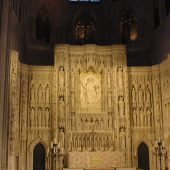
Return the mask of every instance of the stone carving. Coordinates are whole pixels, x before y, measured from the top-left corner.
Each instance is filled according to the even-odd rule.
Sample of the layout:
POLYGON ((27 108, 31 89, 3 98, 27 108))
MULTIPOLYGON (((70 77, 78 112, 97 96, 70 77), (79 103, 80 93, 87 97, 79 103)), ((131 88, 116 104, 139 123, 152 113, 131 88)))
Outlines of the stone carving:
POLYGON ((38 101, 40 104, 43 100, 43 91, 41 83, 38 88, 38 101))
POLYGON ((31 86, 31 93, 30 98, 31 102, 35 102, 35 94, 36 96, 35 87, 33 83, 31 86))
POLYGON ((109 134, 96 133, 95 131, 91 131, 93 132, 85 133, 75 133, 72 135, 70 135, 70 138, 69 138, 72 150, 73 151, 104 151, 113 150, 114 146, 114 134, 109 133, 109 134))
POLYGON ((93 76, 91 76, 87 77, 82 83, 81 81, 82 89, 82 97, 86 103, 92 105, 90 104, 95 104, 98 100, 100 96, 100 85, 93 76))
POLYGON ((136 91, 134 86, 132 86, 131 95, 132 93, 132 109, 136 109, 137 105, 136 104, 137 100, 136 99, 136 91))
POLYGON ((133 120, 133 125, 136 126, 137 126, 137 114, 135 109, 133 108, 132 112, 133 120))
POLYGON ((108 92, 108 109, 111 110, 112 104, 112 99, 111 92, 108 92))
POLYGON ((126 148, 126 138, 125 129, 124 128, 120 128, 120 149, 123 150, 126 148))
MULTIPOLYGON (((22 65, 21 69, 17 66, 13 72, 22 74, 28 71, 24 84, 23 79, 19 80, 20 76, 14 75, 10 80, 12 84, 10 88, 11 95, 10 106, 10 123, 9 127, 11 134, 9 134, 10 146, 15 154, 20 154, 20 148, 15 149, 19 140, 23 146, 23 139, 26 145, 22 151, 24 154, 28 152, 32 153, 31 147, 34 141, 38 139, 49 145, 49 140, 56 137, 61 147, 66 151, 87 151, 91 152, 100 151, 122 151, 126 156, 127 165, 131 160, 131 145, 129 141, 132 141, 132 144, 137 147, 139 140, 144 137, 152 142, 161 133, 159 129, 160 125, 164 126, 163 130, 164 134, 164 139, 168 140, 169 130, 170 94, 167 89, 165 93, 164 85, 168 88, 169 77, 165 76, 165 71, 170 68, 165 68, 166 63, 151 67, 143 68, 134 67, 127 70, 126 63, 122 63, 125 59, 119 59, 122 55, 116 58, 114 54, 105 54, 105 50, 113 51, 108 47, 98 54, 97 49, 95 54, 85 50, 80 54, 81 49, 72 51, 72 47, 70 47, 66 55, 70 57, 70 60, 62 60, 56 55, 55 67, 41 67, 22 65), (83 100, 88 109, 80 109, 83 100), (74 72, 65 66, 71 66, 71 69, 74 68, 74 72), (24 104, 25 106, 25 111, 21 111, 24 104), (63 129, 56 134, 58 128, 63 129), (18 98, 22 95, 23 101, 18 98), (18 89, 16 88, 24 86, 24 88, 18 89), (93 111, 89 108, 94 106, 93 111), (110 57, 112 62, 108 63, 110 57), (17 102, 21 101, 19 106, 17 102), (29 91, 28 94, 23 92, 29 91), (74 62, 72 62, 74 55, 74 62), (128 81, 126 84, 125 79, 128 81)), ((28 160, 32 160, 29 155, 28 153, 28 160)), ((23 161, 20 155, 19 162, 23 161)))
POLYGON ((125 104, 123 96, 120 96, 118 100, 118 106, 119 114, 120 116, 124 116, 125 114, 125 104))
POLYGON ((37 127, 39 127, 39 129, 42 125, 42 109, 43 108, 39 107, 37 113, 37 127))
POLYGON ((11 87, 14 87, 16 85, 17 81, 17 56, 15 59, 15 56, 11 56, 12 60, 11 58, 11 76, 10 74, 11 78, 10 76, 11 80, 11 87))
POLYGON ((45 102, 48 103, 49 103, 50 99, 50 88, 48 83, 45 89, 45 102))
POLYGON ((74 73, 71 77, 71 86, 74 90, 75 84, 75 78, 74 73))
POLYGON ((48 106, 45 110, 45 127, 49 127, 49 122, 50 112, 48 106))
POLYGON ((145 116, 142 110, 141 112, 140 110, 139 115, 139 123, 141 127, 142 125, 142 128, 145 124, 144 119, 145 121, 145 116))
POLYGON ((113 118, 112 113, 108 113, 108 128, 111 129, 113 128, 113 118))
POLYGON ((143 110, 144 106, 144 95, 141 85, 139 85, 138 90, 138 106, 140 111, 143 110))
POLYGON ((64 87, 65 83, 65 72, 63 71, 65 71, 63 66, 60 66, 59 73, 59 87, 64 87))
POLYGON ((71 126, 72 130, 75 130, 76 126, 76 116, 74 112, 72 112, 71 119, 71 126))
POLYGON ((107 79, 107 86, 109 90, 111 87, 111 77, 110 72, 108 72, 107 79))
POLYGON ((60 129, 59 130, 58 136, 59 140, 59 146, 58 147, 62 149, 63 149, 65 145, 64 144, 65 142, 64 137, 65 139, 64 134, 64 129, 62 128, 60 129))
POLYGON ((147 84, 146 89, 146 99, 145 100, 146 104, 145 105, 146 109, 150 109, 151 107, 151 93, 149 89, 149 86, 147 84))
POLYGON ((30 127, 34 127, 35 125, 35 108, 32 107, 30 113, 30 127))
POLYGON ((151 125, 152 127, 152 113, 150 109, 148 108, 146 113, 147 117, 145 118, 147 118, 146 123, 146 125, 150 127, 151 125))
POLYGON ((121 88, 122 88, 123 84, 123 68, 120 66, 118 66, 117 71, 117 77, 118 87, 121 88))
POLYGON ((73 91, 71 94, 71 100, 72 108, 76 107, 75 106, 75 95, 73 91))
POLYGON ((65 120, 65 105, 64 96, 60 96, 59 101, 59 106, 58 104, 59 111, 58 109, 59 113, 59 127, 64 127, 65 122, 64 124, 65 120))

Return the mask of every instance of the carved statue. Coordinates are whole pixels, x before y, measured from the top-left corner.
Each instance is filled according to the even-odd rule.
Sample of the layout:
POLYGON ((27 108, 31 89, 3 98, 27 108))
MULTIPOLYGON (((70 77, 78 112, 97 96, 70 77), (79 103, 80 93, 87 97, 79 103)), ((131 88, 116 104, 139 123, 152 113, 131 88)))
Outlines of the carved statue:
POLYGON ((32 102, 36 101, 35 100, 35 88, 34 84, 32 84, 31 89, 31 93, 30 97, 32 102))
POLYGON ((122 128, 120 130, 120 147, 123 151, 126 147, 126 137, 125 130, 126 129, 122 128))
POLYGON ((111 109, 112 103, 112 99, 111 92, 109 92, 108 95, 108 109, 111 109))
POLYGON ((132 110, 133 119, 133 123, 134 127, 137 126, 137 114, 135 109, 132 110))
POLYGON ((160 86, 158 80, 157 80, 155 84, 155 92, 156 100, 159 100, 160 98, 160 86))
POLYGON ((152 107, 151 106, 151 93, 147 84, 146 89, 146 100, 145 98, 146 104, 146 109, 150 108, 149 109, 152 107))
POLYGON ((72 113, 71 123, 72 129, 73 131, 75 129, 76 125, 76 118, 75 113, 72 113))
POLYGON ((147 109, 146 116, 147 114, 147 122, 146 122, 148 127, 152 126, 152 113, 150 109, 147 109))
POLYGON ((84 125, 84 122, 82 118, 80 118, 79 124, 80 122, 79 127, 81 130, 84 130, 83 123, 84 125))
POLYGON ((48 106, 45 110, 46 111, 45 114, 45 127, 49 127, 49 118, 50 114, 48 106))
POLYGON ((38 108, 37 117, 37 126, 40 127, 41 127, 42 123, 42 119, 41 121, 42 117, 42 108, 40 107, 38 108))
POLYGON ((71 79, 71 87, 74 88, 75 84, 75 79, 74 74, 72 74, 71 79))
POLYGON ((144 121, 145 116, 144 118, 144 114, 141 110, 140 113, 140 126, 144 126, 145 122, 144 121))
POLYGON ((132 108, 135 108, 136 110, 136 101, 137 103, 136 96, 136 91, 134 85, 132 88, 131 94, 132 92, 132 108))
POLYGON ((97 130, 99 130, 99 120, 96 118, 94 125, 94 129, 97 130))
POLYGON ((73 91, 71 94, 71 98, 72 108, 76 107, 75 106, 75 95, 73 91))
POLYGON ((109 139, 109 150, 113 151, 114 149, 114 138, 111 136, 109 139))
POLYGON ((138 94, 138 100, 139 104, 138 102, 139 106, 139 110, 143 110, 144 94, 141 86, 142 85, 139 85, 138 94))
POLYGON ((60 96, 59 101, 59 107, 58 105, 59 109, 59 116, 60 120, 63 120, 65 116, 64 117, 65 113, 65 107, 64 96, 60 96))
POLYGON ((64 75, 65 75, 64 71, 64 67, 62 65, 59 70, 59 87, 63 87, 65 84, 64 75))
POLYGON ((58 133, 59 139, 59 146, 60 148, 64 148, 64 141, 65 143, 64 138, 64 131, 62 127, 59 131, 59 135, 58 133))
POLYGON ((123 96, 121 96, 119 97, 118 106, 119 114, 120 116, 124 116, 125 114, 125 104, 123 96))
POLYGON ((48 103, 49 103, 50 99, 50 88, 48 83, 45 89, 45 102, 48 103))
POLYGON ((118 86, 120 89, 123 85, 123 69, 120 65, 117 70, 117 76, 118 86))
POLYGON ((30 127, 34 127, 35 125, 35 110, 32 106, 30 114, 30 127))
POLYGON ((112 113, 109 113, 108 116, 108 128, 111 129, 113 125, 113 123, 112 120, 113 122, 112 117, 112 113))
POLYGON ((41 83, 38 88, 38 101, 40 104, 43 100, 43 91, 41 83))
POLYGON ((110 88, 111 88, 111 76, 109 72, 108 71, 107 80, 107 87, 110 88))
POLYGON ((104 130, 104 122, 103 118, 101 118, 100 123, 100 130, 104 130))

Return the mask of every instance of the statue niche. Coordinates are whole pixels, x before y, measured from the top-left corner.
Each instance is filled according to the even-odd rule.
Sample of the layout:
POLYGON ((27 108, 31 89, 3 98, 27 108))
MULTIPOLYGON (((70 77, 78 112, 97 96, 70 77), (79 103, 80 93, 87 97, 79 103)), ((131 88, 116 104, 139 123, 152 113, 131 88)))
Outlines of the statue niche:
POLYGON ((89 12, 90 11, 82 11, 77 18, 75 24, 74 29, 75 35, 75 39, 78 45, 79 44, 84 44, 91 43, 95 43, 96 35, 96 28, 95 23, 93 18, 89 12))

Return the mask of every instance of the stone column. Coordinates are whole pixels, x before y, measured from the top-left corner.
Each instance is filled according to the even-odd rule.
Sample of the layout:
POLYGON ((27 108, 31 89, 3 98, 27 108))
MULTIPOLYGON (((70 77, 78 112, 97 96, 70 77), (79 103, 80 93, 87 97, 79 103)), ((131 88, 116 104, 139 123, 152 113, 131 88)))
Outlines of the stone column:
POLYGON ((1 30, 0 35, 1 33, 0 46, 0 75, 1 79, 0 84, 0 169, 2 170, 6 170, 7 168, 7 160, 8 142, 8 127, 9 115, 8 117, 9 111, 9 102, 8 98, 9 88, 8 90, 9 84, 9 59, 10 41, 11 21, 11 1, 9 1, 3 0, 2 12, 1 21, 1 30))

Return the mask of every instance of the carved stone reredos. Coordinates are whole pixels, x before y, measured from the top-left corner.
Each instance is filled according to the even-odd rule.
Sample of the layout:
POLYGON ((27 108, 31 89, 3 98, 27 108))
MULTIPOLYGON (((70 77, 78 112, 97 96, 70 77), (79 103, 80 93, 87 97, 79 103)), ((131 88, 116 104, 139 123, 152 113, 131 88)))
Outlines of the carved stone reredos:
POLYGON ((32 161, 33 149, 37 143, 42 143, 47 151, 50 146, 50 141, 55 141, 60 144, 60 148, 66 153, 74 153, 86 151, 99 151, 103 153, 111 152, 115 155, 122 155, 124 167, 131 164, 131 161, 135 160, 138 147, 141 142, 146 142, 151 150, 154 143, 164 132, 164 137, 167 147, 169 140, 170 118, 169 114, 170 110, 170 56, 159 65, 148 67, 127 67, 126 60, 126 47, 119 45, 108 46, 86 45, 82 46, 60 45, 55 46, 55 66, 33 66, 20 64, 17 52, 11 52, 11 58, 10 81, 10 132, 9 137, 10 139, 9 154, 16 155, 20 152, 23 156, 19 161, 22 166, 26 166, 26 159, 28 167, 22 169, 30 169, 30 162, 33 168, 32 161), (24 156, 28 150, 28 160, 24 156), (163 128, 161 132, 161 125, 163 128))

